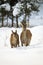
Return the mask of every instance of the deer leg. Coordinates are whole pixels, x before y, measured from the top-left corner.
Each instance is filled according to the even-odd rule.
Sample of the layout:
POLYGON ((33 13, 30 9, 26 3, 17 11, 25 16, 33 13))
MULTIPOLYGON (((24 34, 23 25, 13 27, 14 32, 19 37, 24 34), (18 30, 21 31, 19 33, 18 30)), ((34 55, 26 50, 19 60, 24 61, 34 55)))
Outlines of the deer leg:
POLYGON ((17 44, 15 42, 14 47, 17 47, 17 44))
POLYGON ((21 46, 23 46, 23 43, 21 41, 21 46))
POLYGON ((28 40, 28 46, 30 43, 31 39, 28 40))
POLYGON ((18 46, 19 47, 20 47, 19 43, 18 46))
POLYGON ((13 48, 13 45, 11 45, 11 48, 13 48))
POLYGON ((27 46, 28 46, 28 44, 24 45, 27 46))
POLYGON ((19 48, 20 47, 19 42, 18 40, 17 44, 19 48))

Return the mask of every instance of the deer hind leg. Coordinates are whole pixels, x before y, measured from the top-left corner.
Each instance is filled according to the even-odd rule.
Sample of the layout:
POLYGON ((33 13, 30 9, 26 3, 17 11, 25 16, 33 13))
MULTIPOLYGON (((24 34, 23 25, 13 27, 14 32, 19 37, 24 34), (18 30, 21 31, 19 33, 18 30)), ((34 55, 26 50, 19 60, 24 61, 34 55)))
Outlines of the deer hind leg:
POLYGON ((13 45, 11 43, 11 48, 13 48, 13 45))
POLYGON ((13 48, 13 46, 10 47, 13 48))
POLYGON ((23 42, 21 42, 21 46, 23 46, 23 42))
POLYGON ((17 44, 14 44, 14 47, 17 47, 17 44))
POLYGON ((29 45, 29 41, 30 40, 26 39, 24 44, 26 45, 24 46, 28 46, 29 45))
POLYGON ((24 45, 27 46, 28 46, 28 42, 25 42, 24 45))
POLYGON ((30 43, 31 39, 28 40, 28 45, 30 45, 30 43))
POLYGON ((28 43, 26 43, 25 46, 28 46, 28 43))
POLYGON ((20 47, 19 43, 19 39, 17 42, 17 46, 20 47))
POLYGON ((20 47, 19 43, 18 46, 19 47, 20 47))

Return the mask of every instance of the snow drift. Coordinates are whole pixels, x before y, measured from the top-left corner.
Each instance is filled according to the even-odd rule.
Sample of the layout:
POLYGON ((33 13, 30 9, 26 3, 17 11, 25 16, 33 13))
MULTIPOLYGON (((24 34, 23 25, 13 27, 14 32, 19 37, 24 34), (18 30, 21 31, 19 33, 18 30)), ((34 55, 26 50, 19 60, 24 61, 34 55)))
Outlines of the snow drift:
MULTIPOLYGON (((32 38, 31 41, 30 46, 27 47, 23 46, 22 48, 22 46, 15 48, 10 48, 10 43, 9 39, 10 39, 11 30, 15 31, 15 28, 4 28, 0 28, 0 65, 43 65, 43 26, 36 26, 38 27, 28 28, 28 30, 29 28, 32 34, 32 38)), ((20 36, 20 34, 22 30, 22 28, 18 28, 18 30, 16 27, 17 31, 17 32, 20 36)))

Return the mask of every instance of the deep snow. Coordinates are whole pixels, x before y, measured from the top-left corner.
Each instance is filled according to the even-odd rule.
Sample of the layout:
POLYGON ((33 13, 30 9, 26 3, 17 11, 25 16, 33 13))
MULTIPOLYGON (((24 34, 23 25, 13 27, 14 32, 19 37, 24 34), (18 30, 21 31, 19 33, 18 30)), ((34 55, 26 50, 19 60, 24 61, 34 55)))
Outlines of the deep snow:
MULTIPOLYGON (((6 47, 10 47, 10 36, 12 32, 10 31, 13 30, 13 31, 17 30, 18 35, 19 33, 19 38, 20 38, 20 34, 22 30, 22 28, 12 28, 14 27, 10 28, 6 27, 5 28, 3 27, 1 28, 0 29, 0 48, 5 46, 6 47)), ((32 38, 30 44, 31 45, 38 44, 36 43, 40 44, 41 43, 42 45, 43 41, 43 26, 35 26, 37 27, 28 28, 26 28, 30 30, 32 34, 32 38)), ((20 39, 19 40, 20 43, 20 39)), ((21 46, 21 45, 20 44, 20 46, 21 46)))
MULTIPOLYGON (((11 30, 15 31, 15 28, 6 28, 8 27, 4 28, 0 28, 0 65, 43 65, 43 26, 38 26, 31 28, 27 28, 30 29, 31 33, 32 33, 32 37, 31 41, 30 46, 27 47, 23 46, 22 48, 22 46, 15 48, 10 48, 10 41, 9 43, 10 39, 9 41, 10 38, 11 30)), ((19 29, 16 28, 18 33, 20 36, 20 34, 22 30, 21 28, 17 28, 19 29)))

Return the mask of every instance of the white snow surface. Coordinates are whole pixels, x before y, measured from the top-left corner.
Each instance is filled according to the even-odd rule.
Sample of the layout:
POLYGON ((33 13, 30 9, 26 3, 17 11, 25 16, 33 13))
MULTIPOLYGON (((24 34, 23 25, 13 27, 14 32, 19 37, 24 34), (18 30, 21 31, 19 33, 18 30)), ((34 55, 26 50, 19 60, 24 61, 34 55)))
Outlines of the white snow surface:
POLYGON ((30 44, 30 46, 25 47, 24 45, 22 48, 22 46, 15 48, 11 48, 10 45, 10 40, 11 30, 15 31, 16 29, 17 31, 17 32, 19 35, 19 37, 22 30, 22 28, 6 28, 8 27, 4 28, 5 27, 0 28, 0 65, 43 65, 43 26, 38 26, 31 28, 26 28, 30 30, 32 34, 32 38, 30 44))

